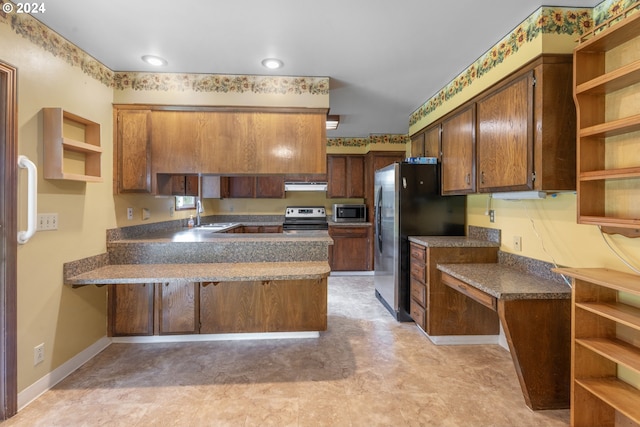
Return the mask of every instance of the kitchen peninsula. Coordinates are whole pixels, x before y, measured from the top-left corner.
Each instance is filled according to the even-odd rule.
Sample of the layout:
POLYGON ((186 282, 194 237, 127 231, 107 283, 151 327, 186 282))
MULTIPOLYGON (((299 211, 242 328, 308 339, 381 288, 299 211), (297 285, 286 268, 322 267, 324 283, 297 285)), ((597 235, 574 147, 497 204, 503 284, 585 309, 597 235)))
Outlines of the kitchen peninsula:
POLYGON ((132 336, 280 332, 319 332, 327 329, 327 278, 330 272, 328 261, 328 248, 332 240, 325 231, 296 234, 270 233, 228 233, 211 231, 206 228, 166 228, 143 233, 110 233, 115 238, 108 241, 108 253, 93 260, 81 260, 65 264, 65 283, 74 287, 92 285, 108 285, 108 335, 113 336, 132 336))

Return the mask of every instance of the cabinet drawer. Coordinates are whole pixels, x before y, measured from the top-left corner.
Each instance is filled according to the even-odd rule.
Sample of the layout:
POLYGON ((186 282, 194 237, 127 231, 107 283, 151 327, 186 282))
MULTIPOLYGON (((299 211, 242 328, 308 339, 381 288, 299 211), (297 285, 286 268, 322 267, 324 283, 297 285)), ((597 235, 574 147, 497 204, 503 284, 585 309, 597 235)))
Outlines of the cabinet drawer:
POLYGON ((425 330, 425 311, 418 303, 411 299, 410 308, 410 316, 419 327, 425 330))
POLYGON ((483 305, 497 312, 497 299, 494 297, 478 289, 443 272, 442 275, 442 282, 457 291, 469 297, 483 305))
POLYGON ((425 264, 412 259, 411 261, 410 268, 410 277, 422 283, 425 283, 425 264))
POLYGON ((412 276, 410 283, 410 292, 411 298, 417 302, 424 308, 426 303, 425 298, 425 294, 426 288, 424 284, 416 280, 412 276))
POLYGON ((426 251, 425 247, 418 245, 414 243, 410 243, 410 257, 413 259, 419 260, 423 262, 423 264, 426 260, 426 251))

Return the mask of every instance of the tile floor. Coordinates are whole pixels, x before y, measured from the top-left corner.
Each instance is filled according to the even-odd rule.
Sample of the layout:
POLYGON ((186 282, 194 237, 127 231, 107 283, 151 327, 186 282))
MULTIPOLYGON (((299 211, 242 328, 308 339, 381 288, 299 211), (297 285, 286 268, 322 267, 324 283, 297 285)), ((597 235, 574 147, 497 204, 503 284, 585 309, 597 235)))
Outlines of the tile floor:
POLYGON ((374 297, 373 276, 330 276, 328 330, 317 339, 240 341, 157 344, 113 344, 3 425, 12 426, 397 426, 567 426, 569 421, 569 410, 531 411, 525 405, 509 353, 498 345, 460 346, 435 346, 411 323, 397 323, 374 297))

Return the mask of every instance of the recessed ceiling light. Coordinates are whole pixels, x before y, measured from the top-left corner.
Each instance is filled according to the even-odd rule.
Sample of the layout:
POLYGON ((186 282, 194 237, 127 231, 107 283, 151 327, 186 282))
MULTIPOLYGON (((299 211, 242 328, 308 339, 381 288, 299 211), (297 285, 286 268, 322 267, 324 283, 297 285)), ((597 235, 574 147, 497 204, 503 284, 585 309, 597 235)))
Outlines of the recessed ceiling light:
POLYGON ((274 58, 267 58, 262 61, 262 65, 267 68, 270 69, 277 69, 282 68, 284 64, 281 60, 274 58))
POLYGON ((147 63, 154 66, 164 66, 168 64, 168 62, 163 58, 157 56, 151 55, 144 55, 143 57, 142 55, 142 60, 147 63))

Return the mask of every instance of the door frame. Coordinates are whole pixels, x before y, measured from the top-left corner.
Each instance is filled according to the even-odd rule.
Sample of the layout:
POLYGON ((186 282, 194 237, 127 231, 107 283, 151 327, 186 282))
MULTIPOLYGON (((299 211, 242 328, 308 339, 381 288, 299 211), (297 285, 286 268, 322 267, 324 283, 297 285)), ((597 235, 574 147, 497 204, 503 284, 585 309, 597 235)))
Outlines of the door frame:
POLYGON ((17 413, 17 207, 17 69, 0 61, 0 177, 4 184, 0 186, 0 421, 9 418, 17 413))

